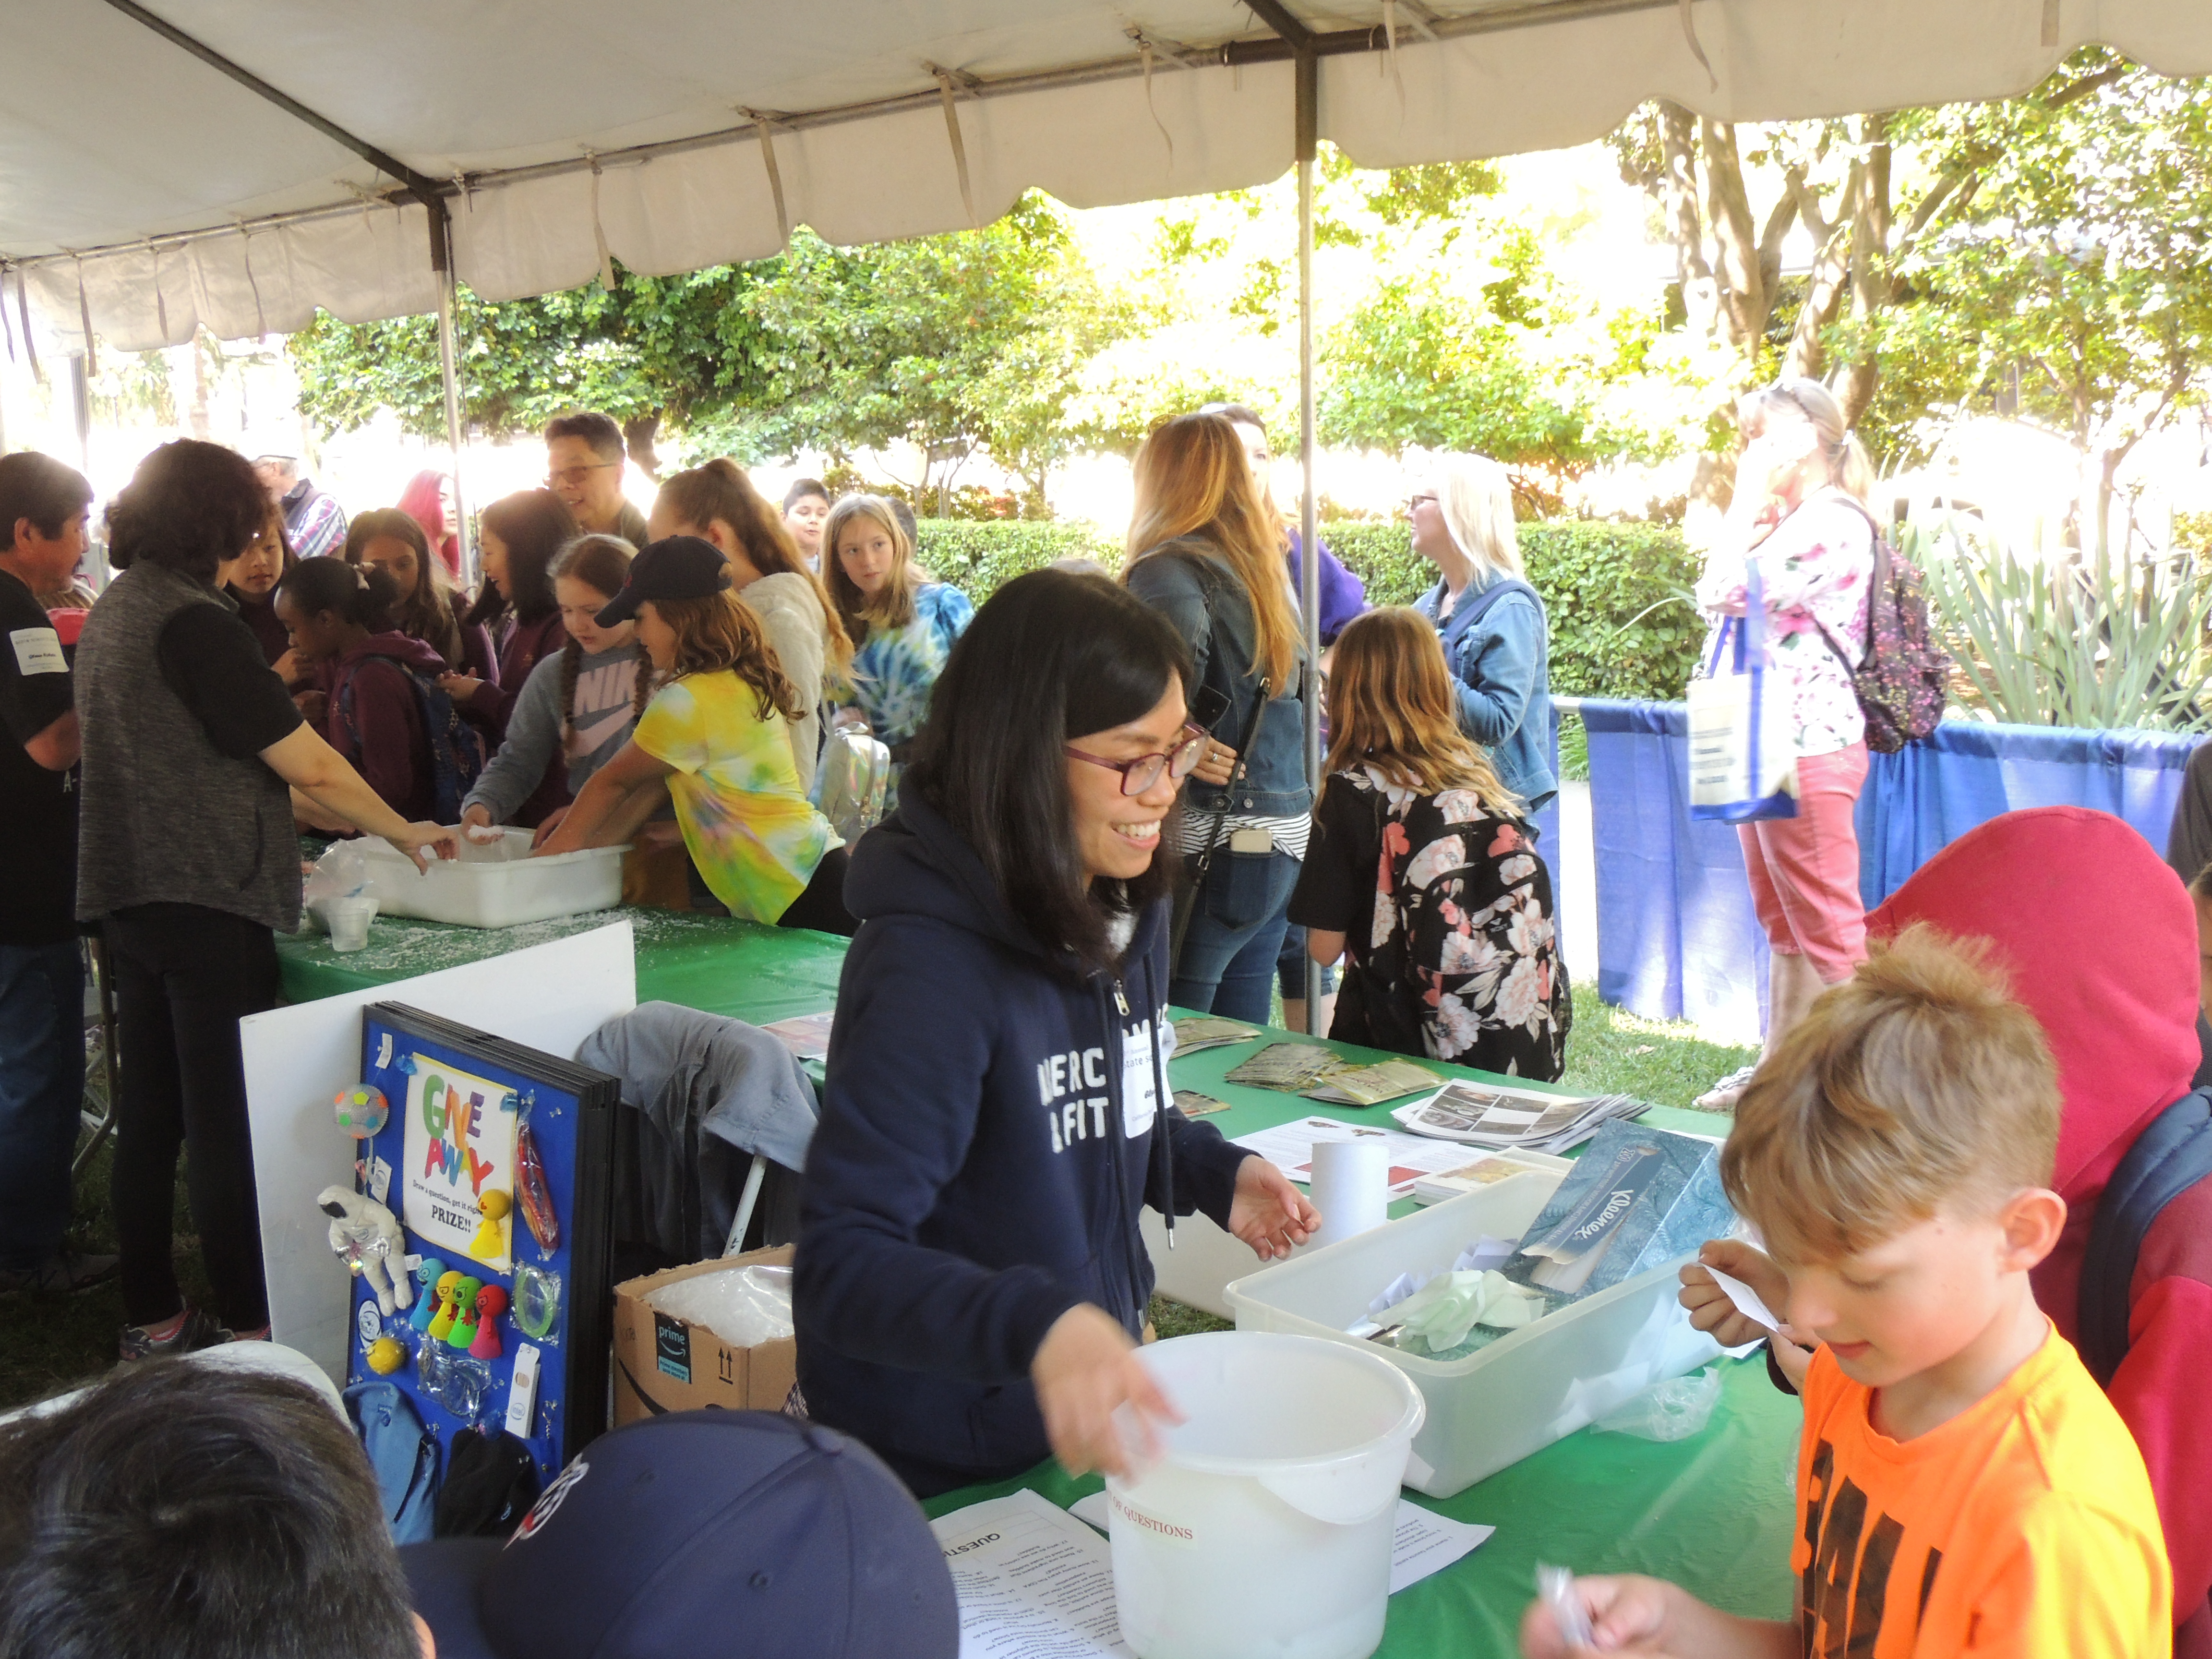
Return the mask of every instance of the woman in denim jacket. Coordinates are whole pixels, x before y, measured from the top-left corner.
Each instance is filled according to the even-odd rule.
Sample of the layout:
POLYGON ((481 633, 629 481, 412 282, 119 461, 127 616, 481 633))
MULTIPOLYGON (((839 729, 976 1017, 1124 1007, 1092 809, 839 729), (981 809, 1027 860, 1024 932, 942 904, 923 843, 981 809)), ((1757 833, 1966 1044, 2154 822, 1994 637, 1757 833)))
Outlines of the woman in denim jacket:
POLYGON ((1413 551, 1437 568, 1440 580, 1415 606, 1436 624, 1457 690, 1462 731, 1486 748, 1504 787, 1522 800, 1531 817, 1558 793, 1550 753, 1551 706, 1548 688, 1548 629, 1542 602, 1527 582, 1516 538, 1510 483, 1504 467, 1485 457, 1447 456, 1408 503, 1413 551))
POLYGON ((1191 651, 1200 684, 1228 699, 1207 757, 1190 778, 1172 832, 1192 871, 1212 836, 1214 848, 1171 977, 1170 1000, 1178 1006, 1253 1023, 1267 1023, 1289 901, 1310 836, 1312 799, 1303 758, 1306 665, 1279 546, 1279 526, 1260 497, 1234 425, 1222 416, 1199 414, 1175 417, 1151 434, 1134 462, 1135 504, 1125 585, 1167 618, 1191 651), (1264 695, 1256 735, 1240 774, 1234 747, 1264 695))

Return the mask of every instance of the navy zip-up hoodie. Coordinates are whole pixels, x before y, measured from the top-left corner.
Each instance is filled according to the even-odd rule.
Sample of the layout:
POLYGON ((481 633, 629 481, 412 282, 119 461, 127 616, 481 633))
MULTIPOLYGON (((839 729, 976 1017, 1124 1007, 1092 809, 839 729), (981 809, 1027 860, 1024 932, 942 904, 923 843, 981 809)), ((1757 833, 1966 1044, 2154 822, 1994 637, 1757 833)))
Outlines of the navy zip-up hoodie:
POLYGON ((972 850, 927 803, 911 798, 853 849, 844 898, 862 925, 843 964, 821 1121, 809 1151, 794 1282, 799 1383, 811 1417, 868 1443, 920 1496, 1022 1473, 1049 1454, 1028 1369, 1048 1328, 1072 1306, 1091 1302, 1139 1336, 1154 1280, 1138 1224, 1142 1205, 1201 1211, 1225 1227, 1243 1151, 1168 1108, 1165 1148, 1156 1148, 1167 971, 1165 902, 1139 916, 1122 976, 1083 972, 1072 957, 1046 949, 1010 909, 972 850))

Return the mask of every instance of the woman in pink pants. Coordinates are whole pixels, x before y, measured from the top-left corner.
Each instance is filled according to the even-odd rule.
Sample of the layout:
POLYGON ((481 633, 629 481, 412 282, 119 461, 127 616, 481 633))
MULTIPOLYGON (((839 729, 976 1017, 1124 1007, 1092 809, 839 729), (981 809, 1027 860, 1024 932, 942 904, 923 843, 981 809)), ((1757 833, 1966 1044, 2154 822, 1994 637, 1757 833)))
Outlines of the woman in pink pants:
MULTIPOLYGON (((1765 1054, 1770 1054, 1826 986, 1845 980, 1867 953, 1853 811, 1869 767, 1863 721, 1851 678, 1867 648, 1868 598, 1872 578, 1874 522, 1864 505, 1873 469, 1832 394, 1817 380, 1793 378, 1748 395, 1738 408, 1747 446, 1739 464, 1737 489, 1721 539, 1711 552, 1697 596, 1714 625, 1745 613, 1747 560, 1759 566, 1765 617, 1767 684, 1787 694, 1797 760, 1799 815, 1740 826, 1751 894, 1771 949, 1765 1054)), ((1722 1079, 1697 1103, 1714 1109, 1731 1108, 1754 1070, 1747 1066, 1722 1079)))

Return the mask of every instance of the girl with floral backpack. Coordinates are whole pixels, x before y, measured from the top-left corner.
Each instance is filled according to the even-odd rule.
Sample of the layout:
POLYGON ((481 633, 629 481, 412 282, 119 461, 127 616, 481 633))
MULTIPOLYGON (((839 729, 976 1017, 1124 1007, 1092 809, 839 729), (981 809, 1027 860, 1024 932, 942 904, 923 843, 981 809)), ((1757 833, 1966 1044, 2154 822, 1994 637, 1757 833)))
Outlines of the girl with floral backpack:
POLYGON ((1317 962, 1346 961, 1331 1038, 1547 1082, 1561 1077, 1572 1009, 1556 931, 1552 882, 1520 802, 1504 790, 1483 750, 1459 731, 1453 683, 1433 626, 1416 610, 1389 606, 1358 617, 1338 639, 1327 694, 1331 742, 1310 845, 1289 910, 1317 962))

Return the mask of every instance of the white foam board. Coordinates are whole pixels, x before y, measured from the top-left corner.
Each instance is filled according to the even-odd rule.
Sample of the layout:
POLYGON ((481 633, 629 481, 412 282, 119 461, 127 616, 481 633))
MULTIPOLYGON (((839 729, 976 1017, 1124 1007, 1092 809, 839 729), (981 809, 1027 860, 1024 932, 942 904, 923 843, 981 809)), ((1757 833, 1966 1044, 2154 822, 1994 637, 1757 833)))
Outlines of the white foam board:
POLYGON ((248 1017, 240 1023, 273 1338, 303 1352, 342 1383, 349 1340, 348 1271, 327 1245, 328 1218, 315 1207, 315 1197, 326 1185, 351 1183, 355 1144, 334 1125, 331 1101, 339 1090, 361 1079, 361 1010, 374 1002, 396 1001, 567 1059, 599 1024, 636 1006, 635 948, 631 925, 626 918, 607 927, 479 962, 248 1017))

